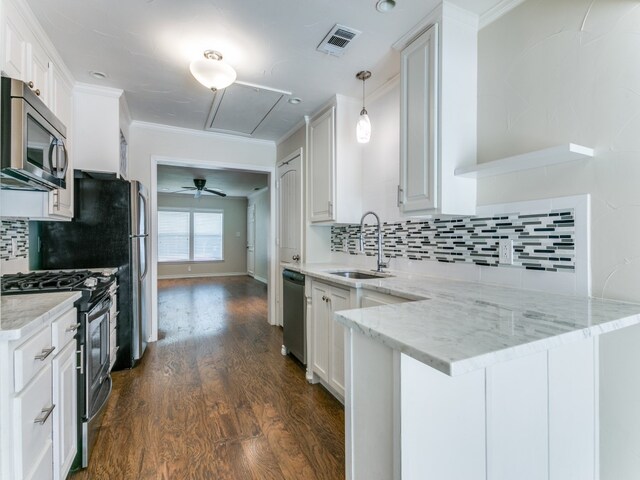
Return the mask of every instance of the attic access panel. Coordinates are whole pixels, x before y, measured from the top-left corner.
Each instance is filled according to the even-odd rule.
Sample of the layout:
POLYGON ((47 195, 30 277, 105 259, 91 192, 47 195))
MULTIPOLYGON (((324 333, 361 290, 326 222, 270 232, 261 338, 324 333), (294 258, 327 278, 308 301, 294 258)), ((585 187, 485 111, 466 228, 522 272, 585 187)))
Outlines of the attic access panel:
POLYGON ((285 95, 284 92, 272 90, 268 88, 251 85, 246 85, 237 82, 215 93, 212 107, 205 126, 205 130, 224 133, 228 133, 246 136, 252 136, 260 125, 285 95))

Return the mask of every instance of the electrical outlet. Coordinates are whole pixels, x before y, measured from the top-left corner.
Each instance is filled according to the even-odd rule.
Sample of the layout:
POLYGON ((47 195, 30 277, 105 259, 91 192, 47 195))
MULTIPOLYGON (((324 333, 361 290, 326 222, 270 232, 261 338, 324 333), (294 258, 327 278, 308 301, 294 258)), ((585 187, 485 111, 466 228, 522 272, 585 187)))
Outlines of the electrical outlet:
POLYGON ((513 240, 509 239, 500 239, 499 244, 499 263, 502 264, 513 265, 513 240))
POLYGON ((11 245, 10 258, 16 258, 18 254, 18 242, 17 238, 11 238, 11 245))

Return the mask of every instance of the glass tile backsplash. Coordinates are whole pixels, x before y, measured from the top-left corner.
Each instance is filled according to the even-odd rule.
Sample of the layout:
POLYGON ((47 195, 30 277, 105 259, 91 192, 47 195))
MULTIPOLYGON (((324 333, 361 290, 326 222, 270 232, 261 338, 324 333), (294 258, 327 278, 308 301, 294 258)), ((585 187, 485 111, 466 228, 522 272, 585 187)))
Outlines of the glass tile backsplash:
MULTIPOLYGON (((498 246, 501 239, 512 239, 514 247, 513 266, 532 270, 559 271, 575 271, 575 221, 573 208, 544 213, 524 214, 517 213, 480 217, 439 218, 427 220, 410 220, 393 223, 383 223, 384 254, 390 258, 402 258, 419 261, 427 260, 451 263, 470 263, 492 267, 505 266, 499 264, 498 246)), ((346 252, 353 255, 362 254, 358 251, 359 225, 332 226, 331 250, 335 252, 346 252)), ((377 249, 376 226, 365 224, 365 255, 376 255, 377 249)))

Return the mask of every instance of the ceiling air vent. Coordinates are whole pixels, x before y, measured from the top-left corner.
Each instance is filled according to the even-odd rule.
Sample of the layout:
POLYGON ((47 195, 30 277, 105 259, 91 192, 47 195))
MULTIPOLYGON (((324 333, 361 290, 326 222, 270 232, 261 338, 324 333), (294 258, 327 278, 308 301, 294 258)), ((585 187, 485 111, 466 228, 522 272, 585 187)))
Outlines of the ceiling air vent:
POLYGON ((323 53, 327 53, 334 56, 341 56, 354 38, 356 38, 361 32, 351 28, 338 24, 336 24, 329 32, 318 46, 317 50, 323 53))

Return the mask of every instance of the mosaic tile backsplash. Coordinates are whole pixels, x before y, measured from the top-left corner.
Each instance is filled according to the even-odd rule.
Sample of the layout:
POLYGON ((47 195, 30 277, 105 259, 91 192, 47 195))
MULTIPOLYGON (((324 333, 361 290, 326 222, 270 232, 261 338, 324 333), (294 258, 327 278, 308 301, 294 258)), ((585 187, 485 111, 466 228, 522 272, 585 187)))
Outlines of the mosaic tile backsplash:
MULTIPOLYGON (((387 258, 403 258, 411 260, 427 260, 451 263, 471 263, 490 267, 507 266, 499 264, 499 239, 512 239, 514 245, 513 266, 532 270, 559 271, 575 271, 575 221, 573 208, 534 214, 503 214, 487 217, 465 217, 422 220, 412 220, 383 224, 384 253, 387 258)), ((331 251, 346 253, 358 255, 360 225, 332 226, 331 251)), ((377 254, 376 225, 365 225, 365 254, 372 257, 377 254)))
POLYGON ((7 260, 11 258, 28 258, 28 221, 21 219, 2 219, 0 226, 0 260, 7 260), (12 239, 15 239, 17 251, 12 253, 12 239))

